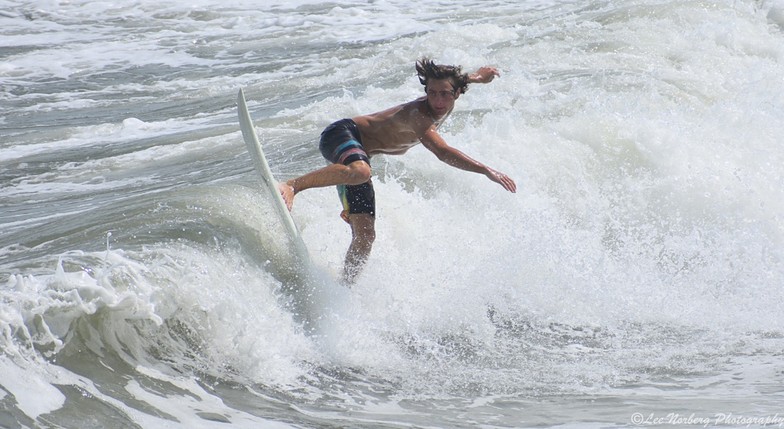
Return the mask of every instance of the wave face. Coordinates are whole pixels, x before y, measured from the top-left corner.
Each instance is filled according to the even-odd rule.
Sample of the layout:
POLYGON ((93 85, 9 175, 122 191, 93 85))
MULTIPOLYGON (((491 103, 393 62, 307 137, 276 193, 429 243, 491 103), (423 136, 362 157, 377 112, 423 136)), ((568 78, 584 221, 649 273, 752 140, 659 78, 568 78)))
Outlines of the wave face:
POLYGON ((0 411, 1 427, 243 428, 360 427, 547 427, 572 424, 580 427, 655 423, 684 424, 686 417, 742 426, 780 412, 784 339, 784 153, 780 137, 784 122, 784 4, 780 1, 460 1, 446 5, 439 1, 290 2, 285 6, 238 0, 187 3, 138 0, 126 2, 4 2, 0 28, 0 411), (350 237, 333 188, 299 194, 293 212, 311 256, 312 267, 290 267, 287 247, 241 139, 234 96, 242 87, 274 173, 285 180, 324 165, 315 143, 322 128, 336 119, 377 111, 421 96, 413 62, 425 55, 470 71, 484 65, 498 66, 502 76, 488 85, 472 85, 440 132, 451 145, 516 179, 519 191, 511 195, 484 177, 450 168, 420 146, 402 156, 373 158, 378 207, 377 240, 366 269, 350 291, 336 282, 350 237))

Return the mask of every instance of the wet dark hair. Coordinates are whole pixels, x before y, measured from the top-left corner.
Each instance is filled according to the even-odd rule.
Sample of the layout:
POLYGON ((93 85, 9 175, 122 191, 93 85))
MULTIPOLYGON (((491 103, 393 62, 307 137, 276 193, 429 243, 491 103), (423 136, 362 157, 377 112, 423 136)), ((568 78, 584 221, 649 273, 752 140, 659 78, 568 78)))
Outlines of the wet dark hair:
POLYGON ((443 65, 439 65, 430 59, 425 57, 416 62, 416 70, 420 81, 425 87, 425 92, 427 89, 427 82, 432 79, 440 80, 443 79, 449 79, 451 82, 456 93, 461 94, 465 93, 468 87, 469 81, 468 73, 462 73, 461 66, 443 65))

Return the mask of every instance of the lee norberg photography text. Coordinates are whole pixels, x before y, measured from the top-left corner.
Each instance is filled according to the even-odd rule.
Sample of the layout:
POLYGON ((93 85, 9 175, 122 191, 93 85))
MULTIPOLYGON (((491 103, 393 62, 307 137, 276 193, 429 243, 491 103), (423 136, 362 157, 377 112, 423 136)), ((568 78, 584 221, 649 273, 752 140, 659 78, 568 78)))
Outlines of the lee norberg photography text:
POLYGON ((685 425, 690 425, 706 427, 722 426, 743 427, 784 427, 784 415, 777 414, 765 416, 751 416, 729 413, 717 413, 710 415, 699 415, 695 413, 686 414, 680 413, 671 413, 663 414, 649 413, 647 414, 636 412, 630 418, 632 424, 636 426, 685 425))

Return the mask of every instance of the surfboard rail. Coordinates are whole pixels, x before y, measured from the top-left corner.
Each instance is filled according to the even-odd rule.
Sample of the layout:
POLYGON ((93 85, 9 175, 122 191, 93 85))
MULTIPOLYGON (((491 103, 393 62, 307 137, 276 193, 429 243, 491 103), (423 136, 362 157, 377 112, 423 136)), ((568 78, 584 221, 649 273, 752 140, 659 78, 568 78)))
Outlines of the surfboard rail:
POLYGON ((245 143, 253 161, 255 169, 261 178, 265 188, 272 200, 276 213, 284 227, 290 243, 295 247, 295 251, 301 263, 306 263, 308 256, 307 250, 296 225, 278 189, 278 183, 271 170, 249 113, 243 89, 239 88, 237 99, 239 123, 245 143))

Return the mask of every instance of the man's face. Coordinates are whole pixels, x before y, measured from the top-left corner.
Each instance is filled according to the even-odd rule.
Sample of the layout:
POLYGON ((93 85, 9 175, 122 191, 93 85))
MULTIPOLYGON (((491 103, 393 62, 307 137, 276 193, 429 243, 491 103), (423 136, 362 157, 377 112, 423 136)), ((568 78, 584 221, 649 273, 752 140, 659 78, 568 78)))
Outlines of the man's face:
POLYGON ((459 95, 454 89, 450 80, 448 79, 443 79, 441 80, 430 80, 427 84, 427 101, 433 115, 437 118, 442 117, 452 110, 455 101, 459 95))

